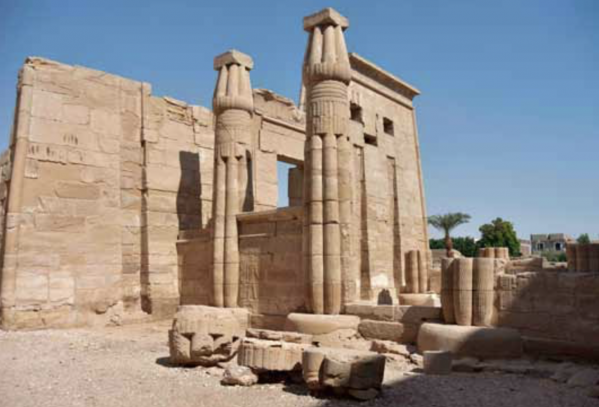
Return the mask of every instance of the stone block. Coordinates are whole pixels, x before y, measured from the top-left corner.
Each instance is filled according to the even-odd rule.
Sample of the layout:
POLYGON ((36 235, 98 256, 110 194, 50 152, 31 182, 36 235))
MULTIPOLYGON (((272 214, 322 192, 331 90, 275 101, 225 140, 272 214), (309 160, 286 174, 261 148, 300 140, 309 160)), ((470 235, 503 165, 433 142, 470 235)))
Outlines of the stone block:
POLYGON ((452 367, 452 353, 448 351, 444 351, 425 351, 423 355, 424 369, 425 373, 431 375, 447 375, 451 373, 452 367))
POLYGON ((418 326, 413 324, 405 324, 397 322, 393 322, 370 320, 364 320, 360 322, 358 329, 359 333, 364 337, 368 339, 374 339, 387 340, 402 343, 412 343, 416 341, 418 330, 418 326))
POLYGON ((437 306, 411 306, 401 305, 395 308, 395 320, 402 323, 419 324, 424 322, 437 321, 441 320, 442 316, 441 308, 437 306))
POLYGON ((399 303, 403 305, 423 306, 434 307, 440 306, 440 301, 439 297, 435 294, 411 293, 403 293, 399 295, 399 303))
POLYGON ((360 322, 360 318, 356 316, 346 315, 320 315, 312 314, 291 313, 287 317, 285 329, 289 331, 294 331, 306 334, 319 335, 329 334, 342 329, 348 329, 357 331, 360 322))
POLYGON ((65 198, 80 199, 95 200, 99 199, 100 195, 100 190, 99 186, 91 184, 86 184, 73 182, 63 181, 57 183, 56 188, 56 193, 58 197, 65 198))
POLYGON ((89 124, 90 120, 90 114, 89 109, 87 106, 72 104, 64 104, 62 107, 63 118, 66 123, 85 125, 89 124))
POLYGON ((494 328, 436 324, 437 323, 424 323, 420 328, 417 340, 417 344, 419 352, 432 351, 449 351, 456 355, 483 358, 516 358, 521 357, 523 350, 523 342, 518 330, 507 328, 494 328))
POLYGON ((386 357, 372 352, 333 348, 322 348, 312 347, 304 350, 302 366, 304 380, 311 390, 319 390, 331 388, 339 392, 346 392, 350 390, 366 391, 370 389, 380 389, 384 375, 386 357))

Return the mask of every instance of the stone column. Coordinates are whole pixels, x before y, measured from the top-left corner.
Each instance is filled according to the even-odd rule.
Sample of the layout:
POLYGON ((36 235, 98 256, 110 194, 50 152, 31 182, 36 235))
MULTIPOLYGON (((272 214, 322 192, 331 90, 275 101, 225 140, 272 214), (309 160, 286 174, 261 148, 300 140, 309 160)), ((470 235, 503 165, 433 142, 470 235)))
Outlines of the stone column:
POLYGON ((253 99, 249 73, 253 66, 253 61, 248 55, 232 50, 214 58, 214 69, 219 71, 219 75, 213 101, 213 109, 216 116, 214 167, 213 206, 213 261, 212 268, 213 290, 213 305, 219 307, 237 307, 239 290, 239 258, 237 221, 236 216, 241 210, 243 191, 246 180, 244 174, 246 169, 241 167, 247 165, 246 154, 248 150, 248 142, 251 138, 251 116, 253 112, 253 99))
POLYGON ((350 219, 340 219, 350 216, 351 212, 345 206, 351 202, 351 183, 340 181, 340 176, 350 172, 351 160, 347 160, 345 152, 348 135, 349 116, 348 87, 351 77, 351 69, 344 38, 343 31, 349 25, 347 19, 328 7, 318 13, 304 18, 304 30, 311 34, 303 66, 303 82, 306 89, 307 137, 305 154, 304 233, 304 259, 310 286, 311 308, 314 313, 337 314, 341 312, 342 300, 341 262, 342 252, 340 224, 349 224, 350 219))

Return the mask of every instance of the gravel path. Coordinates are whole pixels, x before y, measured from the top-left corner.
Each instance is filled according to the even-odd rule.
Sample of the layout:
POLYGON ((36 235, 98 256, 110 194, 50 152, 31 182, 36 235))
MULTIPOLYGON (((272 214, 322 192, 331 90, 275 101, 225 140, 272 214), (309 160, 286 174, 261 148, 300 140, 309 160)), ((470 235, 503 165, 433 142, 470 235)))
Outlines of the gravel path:
POLYGON ((475 374, 457 373, 444 377, 428 376, 395 368, 387 369, 383 396, 376 400, 362 403, 338 399, 320 399, 309 396, 302 385, 267 384, 246 388, 220 386, 219 377, 210 374, 215 370, 175 368, 168 366, 167 323, 86 330, 54 330, 30 332, 0 332, 0 407, 153 406, 183 407, 236 406, 276 407, 283 406, 406 406, 414 407, 456 406, 498 406, 515 407, 546 406, 599 407, 599 400, 587 397, 580 391, 549 380, 517 375, 483 373, 475 374))

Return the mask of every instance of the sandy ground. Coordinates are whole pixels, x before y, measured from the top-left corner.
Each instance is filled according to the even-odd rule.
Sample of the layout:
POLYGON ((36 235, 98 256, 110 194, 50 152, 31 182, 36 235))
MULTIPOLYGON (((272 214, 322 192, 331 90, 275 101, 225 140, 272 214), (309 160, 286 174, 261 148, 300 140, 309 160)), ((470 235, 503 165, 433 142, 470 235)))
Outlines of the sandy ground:
POLYGON ((168 348, 166 343, 168 323, 88 330, 54 330, 30 332, 0 332, 0 407, 153 406, 179 407, 184 406, 254 406, 259 407, 294 406, 406 406, 414 407, 455 406, 498 406, 519 407, 546 406, 599 407, 599 400, 587 397, 579 390, 545 379, 509 374, 479 373, 475 374, 457 373, 443 377, 428 376, 394 367, 386 370, 383 395, 375 400, 362 403, 339 399, 322 399, 311 397, 301 385, 283 384, 264 384, 248 388, 220 386, 219 377, 202 368, 177 368, 168 366, 168 348))

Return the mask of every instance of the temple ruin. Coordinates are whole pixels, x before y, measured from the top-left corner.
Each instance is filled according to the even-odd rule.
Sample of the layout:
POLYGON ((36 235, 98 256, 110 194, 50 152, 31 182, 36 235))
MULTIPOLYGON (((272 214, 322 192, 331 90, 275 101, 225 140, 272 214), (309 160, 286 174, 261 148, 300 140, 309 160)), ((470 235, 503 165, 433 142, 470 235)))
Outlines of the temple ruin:
MULTIPOLYGON (((171 358, 178 363, 214 363, 237 355, 254 369, 268 369, 255 361, 277 341, 285 344, 287 363, 268 361, 279 370, 291 370, 304 362, 306 382, 318 387, 318 368, 337 353, 310 348, 314 341, 332 350, 347 332, 368 339, 418 344, 420 351, 448 350, 458 355, 521 357, 523 352, 599 356, 599 260, 597 244, 568 246, 569 268, 546 264, 540 258, 510 259, 507 248, 485 248, 476 259, 446 258, 437 268, 428 249, 427 221, 414 100, 419 90, 355 53, 348 53, 344 39, 350 22, 334 10, 326 9, 303 19, 307 35, 300 104, 266 89, 252 89, 250 75, 262 63, 237 50, 227 51, 213 60, 217 77, 211 109, 152 94, 151 84, 33 56, 27 59, 19 74, 16 107, 9 148, 1 157, 0 207, 2 211, 1 302, 2 328, 15 329, 100 325, 176 317, 171 334, 171 358), (278 208, 277 161, 293 164, 288 180, 289 207, 278 208)), ((343 384, 358 397, 378 384, 361 387, 343 384)), ((380 377, 382 358, 368 362, 380 377)), ((364 361, 358 352, 342 359, 364 361)))

